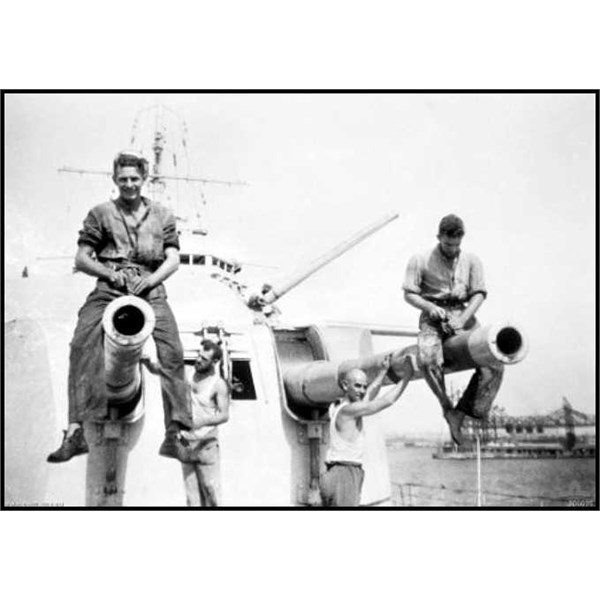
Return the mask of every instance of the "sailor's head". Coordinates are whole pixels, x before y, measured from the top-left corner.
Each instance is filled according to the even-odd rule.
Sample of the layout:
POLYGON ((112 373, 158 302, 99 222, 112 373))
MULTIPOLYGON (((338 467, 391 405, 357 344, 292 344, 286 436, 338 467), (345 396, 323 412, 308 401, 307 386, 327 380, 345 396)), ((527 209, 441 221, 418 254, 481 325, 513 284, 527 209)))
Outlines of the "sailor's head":
POLYGON ((354 368, 344 374, 341 382, 341 386, 350 402, 354 402, 362 400, 365 396, 368 384, 367 377, 364 371, 358 368, 354 368))
POLYGON ((211 370, 222 358, 222 350, 220 345, 209 339, 204 339, 201 343, 201 347, 199 351, 194 365, 196 372, 203 373, 211 370))
POLYGON ((443 217, 439 224, 437 237, 439 242, 439 246, 442 253, 449 258, 454 258, 460 253, 460 247, 465 231, 464 224, 461 218, 453 214, 450 214, 443 217))
POLYGON ((129 201, 137 200, 140 196, 142 187, 148 175, 148 161, 137 151, 128 151, 119 152, 113 161, 113 180, 119 190, 119 194, 122 199, 129 201))

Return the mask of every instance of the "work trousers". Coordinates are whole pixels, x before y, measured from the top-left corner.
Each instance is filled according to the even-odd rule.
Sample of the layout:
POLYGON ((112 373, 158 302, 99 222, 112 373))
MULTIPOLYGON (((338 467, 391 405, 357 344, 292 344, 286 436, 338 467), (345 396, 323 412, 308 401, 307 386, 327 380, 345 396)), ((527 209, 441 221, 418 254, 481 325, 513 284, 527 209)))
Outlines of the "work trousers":
MULTIPOLYGON (((106 306, 113 300, 126 294, 99 280, 96 287, 88 296, 78 315, 78 320, 70 347, 70 359, 68 389, 69 411, 69 422, 80 422, 92 419, 104 419, 107 415, 107 391, 105 377, 102 317, 106 306)), ((155 327, 152 333, 156 346, 158 360, 163 370, 161 377, 161 386, 166 428, 174 420, 189 428, 192 424, 190 400, 186 389, 183 350, 175 318, 167 302, 164 286, 160 285, 140 297, 151 305, 155 315, 155 327)))
POLYGON ((332 507, 340 506, 345 507, 359 506, 361 491, 364 479, 364 471, 361 465, 352 463, 334 462, 327 465, 327 472, 322 475, 321 480, 320 488, 323 506, 332 507))
MULTIPOLYGON (((498 392, 503 378, 504 365, 484 366, 477 367, 467 387, 455 408, 467 415, 477 419, 484 419, 487 415, 498 392)), ((419 324, 418 345, 418 358, 421 369, 436 368, 443 369, 443 344, 450 336, 443 332, 440 322, 430 318, 426 313, 422 313, 419 324)), ((465 325, 465 331, 476 329, 480 326, 476 319, 472 318, 465 325)), ((462 312, 463 308, 446 308, 446 313, 458 315, 462 312)))
POLYGON ((182 463, 182 469, 186 494, 187 505, 191 507, 214 507, 220 505, 220 463, 219 444, 216 438, 190 442, 193 446, 192 454, 194 462, 188 462, 182 463))

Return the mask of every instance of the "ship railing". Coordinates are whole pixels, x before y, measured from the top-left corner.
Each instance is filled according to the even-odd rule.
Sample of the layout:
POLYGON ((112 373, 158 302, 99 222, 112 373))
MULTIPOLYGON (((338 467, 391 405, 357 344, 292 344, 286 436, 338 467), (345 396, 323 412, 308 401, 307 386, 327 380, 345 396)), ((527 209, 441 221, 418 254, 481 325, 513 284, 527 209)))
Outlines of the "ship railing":
MULTIPOLYGON (((435 486, 411 482, 404 483, 392 482, 393 491, 392 498, 394 506, 464 506, 473 507, 477 506, 477 488, 467 488, 449 487, 442 485, 435 486)), ((487 490, 482 493, 484 506, 492 507, 515 506, 559 507, 563 506, 574 507, 592 507, 596 505, 596 499, 593 495, 580 493, 576 494, 551 496, 545 495, 522 494, 492 491, 487 490)))

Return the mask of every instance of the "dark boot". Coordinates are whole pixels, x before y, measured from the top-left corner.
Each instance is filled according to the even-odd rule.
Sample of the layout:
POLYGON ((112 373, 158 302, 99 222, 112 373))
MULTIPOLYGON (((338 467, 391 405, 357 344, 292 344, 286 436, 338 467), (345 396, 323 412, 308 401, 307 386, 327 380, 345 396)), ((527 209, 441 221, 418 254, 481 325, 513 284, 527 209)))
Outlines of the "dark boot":
POLYGON ((89 453, 89 448, 84 436, 83 427, 80 427, 75 430, 71 436, 67 437, 66 430, 63 431, 64 435, 61 445, 56 451, 47 456, 47 462, 56 463, 65 462, 78 455, 89 453))
POLYGON ((465 414, 460 411, 455 409, 454 409, 444 411, 444 417, 447 422, 448 423, 452 439, 457 445, 461 445, 463 443, 463 439, 461 431, 462 424, 465 417, 465 414))

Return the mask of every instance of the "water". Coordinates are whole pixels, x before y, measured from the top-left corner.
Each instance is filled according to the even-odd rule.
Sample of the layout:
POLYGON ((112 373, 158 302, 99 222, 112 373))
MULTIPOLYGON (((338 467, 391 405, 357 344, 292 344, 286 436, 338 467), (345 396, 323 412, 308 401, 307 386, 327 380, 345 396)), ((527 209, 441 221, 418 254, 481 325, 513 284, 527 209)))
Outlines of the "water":
MULTIPOLYGON (((595 488, 596 483, 595 459, 494 459, 481 461, 482 495, 482 506, 506 507, 511 506, 549 506, 554 507, 569 506, 573 507, 594 506, 596 501, 595 488)), ((477 460, 437 460, 432 458, 433 448, 423 448, 396 446, 389 446, 388 451, 393 489, 393 501, 396 506, 477 506, 477 460)))

